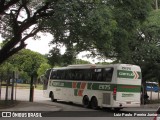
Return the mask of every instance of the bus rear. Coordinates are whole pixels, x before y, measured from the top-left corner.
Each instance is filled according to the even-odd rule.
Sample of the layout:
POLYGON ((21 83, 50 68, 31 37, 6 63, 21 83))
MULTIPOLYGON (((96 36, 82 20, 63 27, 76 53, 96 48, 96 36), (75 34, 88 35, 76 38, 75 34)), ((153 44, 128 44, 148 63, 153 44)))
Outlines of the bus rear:
POLYGON ((120 64, 116 66, 114 74, 115 86, 113 89, 113 102, 112 107, 116 108, 133 107, 139 107, 140 105, 141 87, 141 80, 142 76, 141 75, 141 71, 140 67, 135 65, 120 64))

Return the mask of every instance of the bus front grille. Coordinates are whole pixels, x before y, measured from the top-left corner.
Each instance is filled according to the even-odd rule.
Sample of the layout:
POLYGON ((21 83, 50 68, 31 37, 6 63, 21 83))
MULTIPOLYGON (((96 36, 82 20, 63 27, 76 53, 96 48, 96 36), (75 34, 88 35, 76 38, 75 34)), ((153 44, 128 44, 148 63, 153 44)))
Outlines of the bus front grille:
POLYGON ((110 104, 111 100, 110 102, 110 93, 103 93, 103 104, 110 104))

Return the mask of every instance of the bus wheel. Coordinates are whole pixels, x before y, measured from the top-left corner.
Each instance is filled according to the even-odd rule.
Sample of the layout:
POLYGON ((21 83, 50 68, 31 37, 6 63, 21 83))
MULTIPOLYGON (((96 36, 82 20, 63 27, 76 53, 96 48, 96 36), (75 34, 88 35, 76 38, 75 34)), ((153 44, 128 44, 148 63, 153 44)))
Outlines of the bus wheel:
POLYGON ((52 102, 56 102, 58 100, 54 99, 54 95, 52 91, 50 94, 50 97, 52 102))
POLYGON ((91 102, 91 108, 93 109, 97 109, 98 107, 98 102, 96 97, 92 97, 91 102))
POLYGON ((82 103, 83 101, 83 105, 85 108, 89 108, 90 106, 90 102, 88 96, 84 96, 83 99, 82 103))

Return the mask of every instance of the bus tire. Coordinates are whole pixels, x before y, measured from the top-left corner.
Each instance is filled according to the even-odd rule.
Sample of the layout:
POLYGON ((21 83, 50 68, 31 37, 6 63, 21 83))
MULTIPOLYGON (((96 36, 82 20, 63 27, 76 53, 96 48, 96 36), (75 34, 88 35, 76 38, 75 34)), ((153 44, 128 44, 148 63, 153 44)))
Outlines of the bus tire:
POLYGON ((98 101, 96 97, 95 96, 91 98, 91 108, 94 109, 98 109, 98 101))
POLYGON ((89 98, 86 94, 86 96, 84 96, 82 101, 83 105, 85 108, 89 108, 90 107, 90 103, 89 98))
POLYGON ((50 97, 52 102, 56 102, 58 100, 54 99, 54 95, 53 92, 50 92, 50 97))

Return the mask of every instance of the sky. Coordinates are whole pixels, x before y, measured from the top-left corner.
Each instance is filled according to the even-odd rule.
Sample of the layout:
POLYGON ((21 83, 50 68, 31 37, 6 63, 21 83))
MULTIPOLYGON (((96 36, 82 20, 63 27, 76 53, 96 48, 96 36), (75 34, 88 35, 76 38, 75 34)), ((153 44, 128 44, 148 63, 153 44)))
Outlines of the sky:
MULTIPOLYGON (((52 41, 53 37, 51 34, 47 33, 45 35, 43 34, 40 35, 40 39, 37 40, 33 40, 32 38, 29 38, 28 41, 27 39, 25 43, 27 44, 26 49, 29 49, 36 52, 43 54, 43 55, 49 53, 50 50, 52 49, 53 45, 52 46, 48 44, 52 41)), ((89 53, 88 51, 84 51, 77 55, 77 58, 80 59, 88 61, 93 64, 99 62, 104 62, 102 61, 101 61, 96 58, 92 59, 94 58, 89 58, 85 57, 86 54, 90 54, 89 53)), ((65 51, 65 47, 62 47, 61 50, 62 55, 65 51)), ((0 35, 0 43, 2 42, 2 38, 0 35)), ((111 62, 111 60, 107 60, 107 62, 111 62)))
POLYGON ((43 35, 43 33, 40 37, 40 39, 36 40, 31 39, 33 38, 29 38, 28 41, 27 39, 25 43, 27 44, 26 49, 29 49, 33 51, 38 52, 42 54, 46 54, 50 52, 49 51, 52 47, 53 46, 49 46, 49 44, 53 38, 51 34, 47 33, 45 34, 47 35, 43 35))

